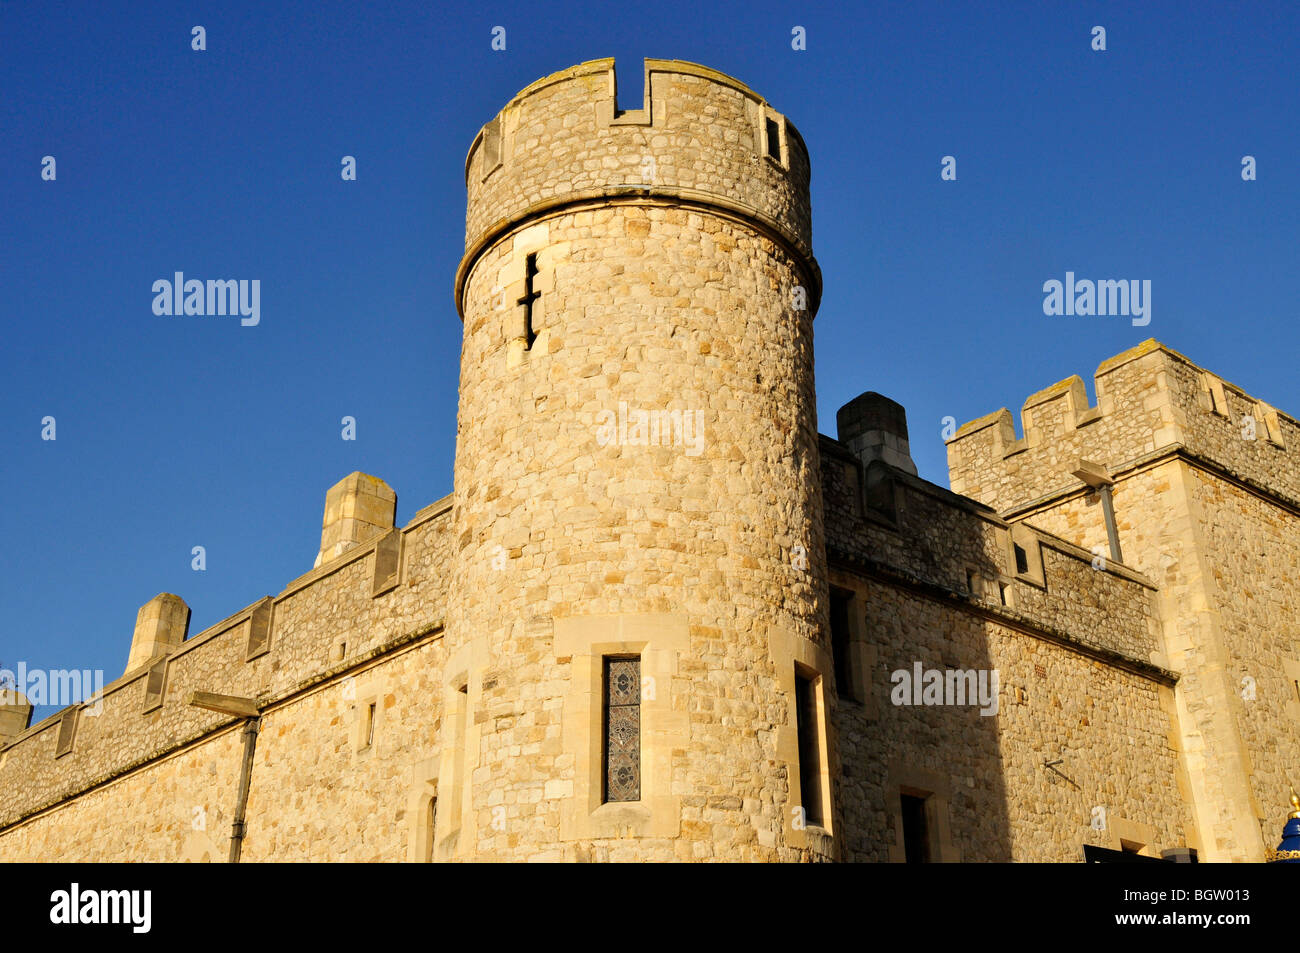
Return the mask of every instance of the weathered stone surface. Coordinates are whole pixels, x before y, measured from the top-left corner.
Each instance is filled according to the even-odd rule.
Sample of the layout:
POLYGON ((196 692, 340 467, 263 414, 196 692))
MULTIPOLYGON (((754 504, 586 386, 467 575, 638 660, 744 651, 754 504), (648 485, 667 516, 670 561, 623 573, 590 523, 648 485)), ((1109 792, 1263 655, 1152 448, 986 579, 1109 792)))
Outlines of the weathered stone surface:
POLYGON ((1299 570, 1297 424, 1152 342, 1102 365, 1095 410, 1075 377, 1030 397, 1019 442, 1005 411, 965 426, 949 444, 953 493, 914 476, 902 407, 871 393, 841 412, 843 442, 818 433, 811 342, 821 278, 812 255, 807 150, 791 124, 744 84, 694 64, 649 60, 646 109, 615 113, 611 60, 566 69, 524 89, 487 125, 468 155, 466 249, 454 290, 464 322, 454 492, 393 529, 395 493, 378 478, 355 472, 328 491, 316 569, 184 642, 179 596, 143 608, 127 672, 82 709, 28 728, 22 700, 0 701, 0 860, 221 860, 226 857, 242 754, 240 720, 184 703, 194 691, 254 700, 260 713, 243 860, 890 861, 904 858, 903 798, 923 798, 931 860, 1081 860, 1083 845, 1160 851, 1192 845, 1207 859, 1257 859, 1276 818, 1300 713, 1294 582, 1299 570), (639 801, 603 801, 604 660, 630 654, 638 658, 639 801), (916 668, 997 679, 991 704, 895 704, 894 689, 916 668), (1110 474, 1126 565, 1107 560, 1100 508, 1074 473, 1082 458, 1110 474), (1245 412, 1258 424, 1255 443, 1234 435, 1245 412))

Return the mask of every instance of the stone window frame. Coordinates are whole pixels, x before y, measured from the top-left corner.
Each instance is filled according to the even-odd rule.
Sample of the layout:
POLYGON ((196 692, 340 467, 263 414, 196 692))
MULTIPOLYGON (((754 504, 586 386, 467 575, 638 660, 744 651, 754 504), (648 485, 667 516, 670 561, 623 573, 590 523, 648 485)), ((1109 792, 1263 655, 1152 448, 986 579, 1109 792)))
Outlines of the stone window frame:
POLYGON ((405 534, 401 528, 396 526, 375 540, 371 593, 373 599, 394 589, 401 583, 403 576, 405 549, 405 534))
POLYGON ((1106 824, 1107 847, 1117 851, 1123 851, 1125 842, 1139 847, 1138 854, 1145 857, 1162 858, 1162 853, 1156 845, 1157 833, 1153 825, 1135 822, 1121 816, 1107 813, 1106 824))
POLYGON ((1018 523, 1013 523, 1006 534, 1004 542, 1007 565, 1010 571, 1010 577, 1016 581, 1027 584, 1044 591, 1047 589, 1044 560, 1041 539, 1031 527, 1018 523), (1016 545, 1025 552, 1028 567, 1026 573, 1019 572, 1015 554, 1016 545))
POLYGON ((777 630, 771 634, 769 650, 778 677, 778 689, 784 697, 787 711, 786 721, 776 728, 776 759, 786 770, 788 798, 783 814, 782 824, 785 845, 795 848, 807 848, 820 841, 820 847, 827 853, 834 854, 837 823, 834 814, 833 783, 837 775, 838 759, 834 734, 828 730, 833 723, 827 674, 834 671, 830 650, 784 630, 777 630), (795 826, 795 808, 801 804, 802 797, 796 703, 796 670, 816 676, 819 739, 822 759, 822 825, 795 826))
POLYGON ((1300 687, 1296 686, 1300 681, 1300 660, 1289 658, 1282 658, 1282 665, 1285 681, 1285 696, 1284 710, 1287 715, 1296 722, 1300 722, 1300 699, 1296 697, 1300 692, 1300 687))
POLYGON ((267 596, 256 604, 248 619, 248 637, 245 658, 246 663, 269 653, 271 649, 272 641, 274 606, 274 598, 267 596))
POLYGON ((545 323, 549 314, 557 318, 561 310, 549 308, 546 296, 555 294, 555 278, 558 262, 568 257, 571 242, 550 242, 550 221, 541 221, 521 229, 502 242, 509 242, 509 253, 503 254, 492 290, 501 289, 501 304, 505 313, 504 332, 507 371, 522 372, 533 360, 549 354, 552 325, 545 323), (525 293, 527 260, 530 255, 536 255, 537 272, 534 277, 533 290, 541 294, 539 311, 543 324, 529 347, 521 306, 515 304, 525 293))
MULTIPOLYGON (((439 800, 433 851, 435 862, 471 854, 475 850, 474 835, 475 828, 470 781, 478 764, 481 730, 474 720, 474 711, 481 698, 483 661, 480 656, 486 649, 482 642, 473 642, 458 649, 447 661, 442 678, 443 700, 436 771, 439 800)), ((426 770, 426 775, 434 769, 431 764, 426 770)))
POLYGON ((926 824, 929 841, 929 853, 932 863, 961 863, 961 851, 953 842, 950 822, 952 783, 950 778, 938 772, 896 760, 889 767, 883 793, 886 800, 884 807, 895 834, 894 842, 889 846, 888 855, 890 863, 906 863, 906 858, 901 796, 905 794, 925 799, 926 824))
POLYGON ((438 800, 439 788, 438 768, 440 761, 439 754, 434 754, 414 764, 411 769, 411 778, 407 800, 407 815, 410 819, 410 836, 408 841, 407 860, 411 863, 421 863, 438 862, 436 831, 430 827, 428 813, 430 802, 438 800))
POLYGON ((864 583, 845 571, 833 569, 829 571, 829 586, 851 593, 849 613, 848 667, 851 680, 852 698, 847 698, 837 693, 838 700, 849 704, 860 710, 869 720, 879 718, 878 696, 874 690, 873 677, 877 662, 877 648, 869 639, 866 617, 867 595, 864 583))
POLYGON ((1206 395, 1207 400, 1203 404, 1204 408, 1216 415, 1226 419, 1231 418, 1222 379, 1207 371, 1202 371, 1201 378, 1202 393, 1206 395))
POLYGON ((71 753, 74 749, 76 737, 79 725, 79 718, 81 706, 77 705, 64 710, 57 723, 58 727, 56 736, 55 751, 55 759, 61 758, 71 753))
POLYGON ((787 125, 785 116, 765 104, 761 108, 759 134, 756 139, 760 144, 760 151, 766 162, 785 172, 789 171, 789 159, 787 125), (777 150, 781 158, 776 158, 771 154, 769 138, 769 122, 776 124, 779 140, 777 150))
POLYGON ((163 706, 166 692, 169 656, 154 661, 147 670, 143 680, 144 702, 142 713, 147 714, 157 710, 163 706), (155 684, 155 672, 158 676, 155 684))
POLYGON ((559 841, 622 837, 676 837, 680 833, 681 799, 671 791, 672 749, 685 747, 689 739, 689 716, 685 710, 675 710, 672 703, 679 656, 690 651, 690 629, 685 613, 628 613, 564 617, 553 620, 553 642, 556 658, 570 658, 571 676, 561 704, 562 750, 574 755, 572 790, 562 799, 559 841), (641 800, 633 802, 604 802, 604 677, 606 656, 640 656, 642 683, 641 716, 641 800))
POLYGON ((1255 417, 1263 423, 1262 431, 1267 442, 1277 448, 1285 448, 1278 412, 1269 405, 1261 401, 1256 401, 1253 413, 1255 417))
POLYGON ((388 680, 381 674, 383 668, 372 668, 362 674, 353 676, 351 698, 348 698, 347 679, 344 680, 344 702, 349 703, 352 714, 349 731, 352 765, 374 757, 379 744, 380 734, 386 719, 383 701, 385 696, 391 693, 388 680), (370 705, 374 705, 374 716, 370 728, 370 740, 367 742, 367 714, 370 705))
POLYGON ((481 161, 480 166, 480 182, 485 182, 495 172, 502 167, 505 150, 503 122, 502 116, 497 116, 484 125, 480 134, 481 161))

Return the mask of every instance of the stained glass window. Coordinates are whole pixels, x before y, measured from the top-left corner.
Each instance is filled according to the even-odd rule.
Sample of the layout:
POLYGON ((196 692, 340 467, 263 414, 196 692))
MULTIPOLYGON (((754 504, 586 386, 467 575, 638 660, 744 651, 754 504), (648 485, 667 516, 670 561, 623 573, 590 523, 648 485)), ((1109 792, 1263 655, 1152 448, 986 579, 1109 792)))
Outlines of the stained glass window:
POLYGON ((640 711, 641 685, 639 657, 607 657, 605 663, 605 802, 640 801, 641 762, 640 753, 640 711))

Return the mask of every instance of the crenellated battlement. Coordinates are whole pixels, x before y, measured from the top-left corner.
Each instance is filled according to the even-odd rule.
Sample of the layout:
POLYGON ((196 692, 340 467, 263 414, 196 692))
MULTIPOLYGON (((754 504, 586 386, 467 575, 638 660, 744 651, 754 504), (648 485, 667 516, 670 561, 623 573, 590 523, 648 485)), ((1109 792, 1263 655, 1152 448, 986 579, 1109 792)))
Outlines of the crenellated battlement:
POLYGON ((31 708, 16 692, 0 692, 0 829, 225 729, 232 717, 189 706, 185 699, 192 690, 253 698, 269 712, 314 686, 329 683, 409 643, 434 637, 440 629, 449 549, 450 496, 422 509, 404 528, 393 527, 392 491, 378 479, 354 472, 328 493, 322 537, 326 542, 340 536, 339 525, 370 508, 377 513, 342 551, 330 554, 274 597, 265 597, 187 639, 183 634, 189 611, 179 596, 163 593, 140 609, 127 672, 81 703, 67 707, 29 727, 31 708))
POLYGON ((1090 406, 1082 378, 1074 375, 1028 397, 1020 412, 1022 435, 1017 438, 1011 413, 1006 408, 964 424, 947 443, 952 491, 973 497, 1003 511, 1076 483, 1070 473, 1080 457, 1098 462, 1114 470, 1164 451, 1179 449, 1220 467, 1236 477, 1290 501, 1300 501, 1300 423, 1153 339, 1101 363, 1094 376, 1097 404, 1090 406))
MULTIPOLYGON (((811 249, 811 210, 807 199, 810 169, 807 148, 793 124, 744 83, 707 67, 676 60, 645 59, 644 106, 637 110, 618 110, 614 59, 592 60, 541 78, 518 93, 477 135, 466 158, 467 207, 466 252, 456 280, 457 307, 464 313, 462 297, 466 275, 480 252, 508 230, 550 211, 588 203, 608 204, 614 198, 670 201, 734 214, 754 223, 790 247, 816 272, 811 249)), ((808 292, 815 303, 819 287, 808 292)))

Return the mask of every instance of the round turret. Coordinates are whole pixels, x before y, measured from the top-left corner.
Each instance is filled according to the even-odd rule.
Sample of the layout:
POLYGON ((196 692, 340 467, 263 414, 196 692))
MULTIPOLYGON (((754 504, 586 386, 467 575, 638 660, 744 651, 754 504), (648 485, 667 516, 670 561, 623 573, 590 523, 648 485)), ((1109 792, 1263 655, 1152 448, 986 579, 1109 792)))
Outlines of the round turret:
POLYGON ((478 136, 468 156, 466 253, 455 292, 464 323, 455 479, 455 548, 447 618, 448 653, 442 740, 462 763, 440 805, 437 838, 440 856, 513 859, 791 859, 835 856, 830 673, 812 342, 820 279, 811 251, 807 153, 794 127, 743 84, 706 68, 674 61, 646 60, 646 109, 616 112, 612 60, 600 60, 545 77, 518 94, 478 136))

